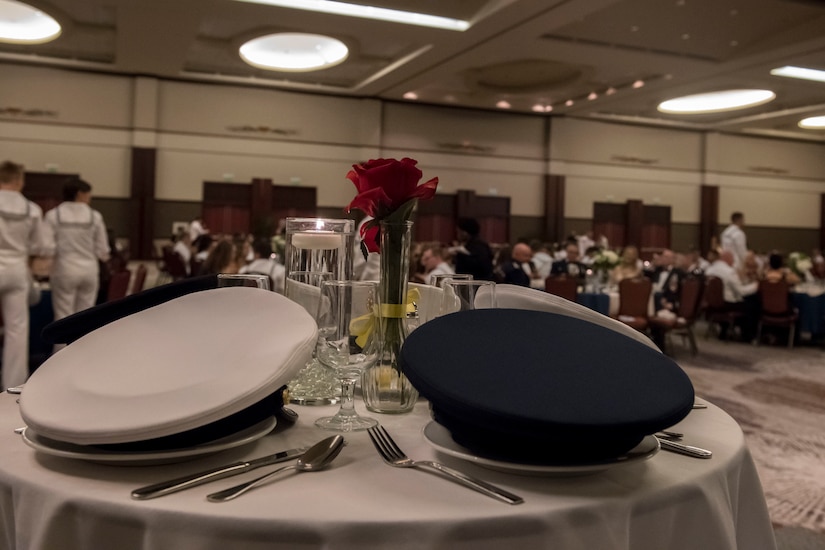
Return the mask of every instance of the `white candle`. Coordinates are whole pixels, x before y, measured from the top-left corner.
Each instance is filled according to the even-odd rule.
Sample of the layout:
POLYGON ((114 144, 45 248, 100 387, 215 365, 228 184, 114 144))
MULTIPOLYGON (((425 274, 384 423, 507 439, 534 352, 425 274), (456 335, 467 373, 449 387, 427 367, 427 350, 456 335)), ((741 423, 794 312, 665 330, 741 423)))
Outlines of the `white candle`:
POLYGON ((319 230, 317 231, 311 231, 295 233, 292 237, 292 246, 301 249, 314 249, 327 250, 339 248, 342 243, 342 235, 331 231, 325 231, 319 230))

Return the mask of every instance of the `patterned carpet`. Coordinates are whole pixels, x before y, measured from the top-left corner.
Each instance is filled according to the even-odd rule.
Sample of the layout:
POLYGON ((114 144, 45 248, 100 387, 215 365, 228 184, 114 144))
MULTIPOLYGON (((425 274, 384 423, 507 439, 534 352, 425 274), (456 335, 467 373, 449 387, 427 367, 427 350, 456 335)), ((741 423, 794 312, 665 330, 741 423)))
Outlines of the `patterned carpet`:
POLYGON ((714 337, 704 339, 704 326, 697 326, 699 353, 691 358, 688 348, 675 338, 673 356, 692 379, 698 395, 721 407, 741 424, 758 469, 780 548, 799 550, 825 550, 825 427, 825 348, 804 343, 791 350, 780 344, 754 346, 749 344, 717 341, 714 337))

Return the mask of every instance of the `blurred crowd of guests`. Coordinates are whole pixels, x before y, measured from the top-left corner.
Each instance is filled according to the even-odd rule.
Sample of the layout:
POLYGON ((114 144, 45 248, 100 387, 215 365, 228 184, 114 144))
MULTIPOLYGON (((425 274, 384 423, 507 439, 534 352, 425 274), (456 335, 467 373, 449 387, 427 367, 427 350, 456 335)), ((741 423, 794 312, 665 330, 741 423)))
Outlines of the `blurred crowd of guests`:
POLYGON ((261 274, 269 277, 271 290, 283 293, 285 274, 282 255, 275 252, 282 234, 280 230, 275 238, 262 237, 256 238, 250 234, 212 234, 200 217, 191 221, 187 229, 180 229, 171 239, 172 243, 162 255, 164 263, 162 267, 173 279, 202 275, 224 273, 235 274, 240 273, 261 274))

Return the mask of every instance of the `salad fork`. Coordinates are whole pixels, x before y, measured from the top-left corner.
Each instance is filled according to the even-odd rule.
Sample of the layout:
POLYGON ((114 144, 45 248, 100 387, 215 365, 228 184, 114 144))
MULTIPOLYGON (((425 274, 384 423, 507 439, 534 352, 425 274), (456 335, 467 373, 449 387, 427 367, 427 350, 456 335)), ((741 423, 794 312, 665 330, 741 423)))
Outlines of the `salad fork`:
POLYGON ((381 426, 368 428, 368 434, 378 452, 386 463, 391 466, 403 468, 417 468, 442 475, 467 487, 509 504, 519 504, 524 502, 523 498, 498 487, 438 463, 430 461, 416 461, 409 458, 394 441, 386 430, 381 426))

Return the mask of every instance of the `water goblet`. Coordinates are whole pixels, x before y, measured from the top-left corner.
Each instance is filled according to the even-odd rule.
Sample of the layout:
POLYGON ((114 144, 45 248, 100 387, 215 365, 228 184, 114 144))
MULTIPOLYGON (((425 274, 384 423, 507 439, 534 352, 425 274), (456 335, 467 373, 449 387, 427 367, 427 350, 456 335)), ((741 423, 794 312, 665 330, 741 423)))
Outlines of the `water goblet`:
POLYGON ((489 309, 497 307, 495 292, 495 282, 480 280, 465 280, 445 279, 442 284, 443 292, 440 315, 444 315, 457 312, 478 309, 489 309))
POLYGON ((248 287, 259 288, 265 290, 270 290, 270 279, 268 275, 258 274, 239 274, 221 273, 217 275, 217 287, 248 287))
POLYGON ((323 429, 348 432, 365 430, 378 424, 375 419, 359 416, 354 407, 354 390, 363 370, 377 361, 380 351, 380 326, 374 316, 378 303, 377 283, 361 281, 328 281, 322 284, 317 321, 319 329, 317 356, 321 364, 333 370, 341 383, 341 402, 339 411, 333 416, 318 419, 315 424, 323 429))
POLYGON ((441 288, 444 281, 448 279, 459 280, 473 280, 473 276, 470 274, 438 274, 430 276, 430 284, 439 288, 441 288))

